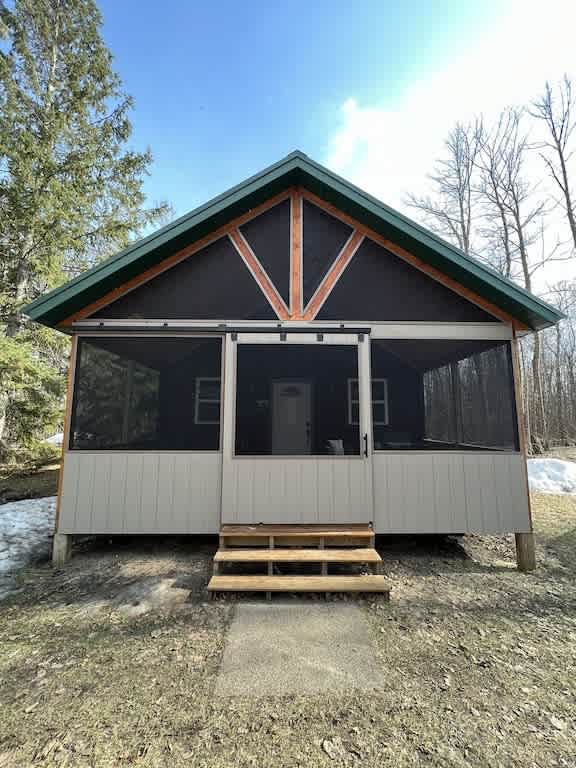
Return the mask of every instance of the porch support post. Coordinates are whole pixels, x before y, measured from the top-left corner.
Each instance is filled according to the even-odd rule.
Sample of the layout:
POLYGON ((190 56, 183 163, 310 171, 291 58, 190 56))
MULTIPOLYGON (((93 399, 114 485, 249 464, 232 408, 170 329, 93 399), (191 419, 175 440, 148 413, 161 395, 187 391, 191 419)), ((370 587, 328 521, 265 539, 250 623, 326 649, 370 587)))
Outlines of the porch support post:
POLYGON ((519 571, 526 572, 535 570, 536 566, 535 548, 530 495, 527 470, 527 450, 521 379, 521 370, 518 349, 518 341, 515 328, 513 326, 513 337, 511 344, 512 371, 513 375, 520 452, 523 459, 523 472, 528 506, 529 532, 515 532, 517 566, 519 571))
POLYGON ((63 566, 71 557, 72 545, 72 535, 56 533, 53 540, 52 561, 53 565, 57 567, 63 566))
POLYGON ((58 485, 55 516, 53 545, 52 550, 52 563, 57 567, 61 566, 71 557, 72 535, 58 533, 62 501, 63 481, 66 454, 70 438, 72 404, 77 353, 78 349, 78 337, 73 335, 71 345, 68 369, 64 425, 60 467, 58 478, 58 485))
POLYGON ((532 571, 536 569, 535 547, 534 536, 533 532, 528 532, 524 533, 515 533, 517 566, 520 571, 525 572, 532 571))

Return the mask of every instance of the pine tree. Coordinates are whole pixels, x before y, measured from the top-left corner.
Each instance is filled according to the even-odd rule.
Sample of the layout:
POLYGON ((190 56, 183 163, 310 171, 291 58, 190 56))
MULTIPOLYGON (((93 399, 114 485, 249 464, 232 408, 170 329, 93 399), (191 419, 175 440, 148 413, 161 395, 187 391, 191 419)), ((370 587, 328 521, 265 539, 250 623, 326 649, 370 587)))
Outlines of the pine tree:
MULTIPOLYGON (((0 52, 0 345, 4 344, 4 362, 13 346, 5 340, 23 337, 31 366, 54 365, 55 353, 63 344, 26 325, 19 311, 25 303, 128 243, 132 237, 146 227, 165 218, 170 211, 166 203, 146 209, 143 181, 151 162, 150 151, 138 153, 126 147, 132 131, 129 115, 132 104, 112 66, 112 57, 100 35, 102 19, 94 0, 0 0, 0 30, 5 41, 0 52)), ((0 442, 6 425, 14 422, 14 415, 5 416, 14 402, 7 387, 0 383, 0 442)))

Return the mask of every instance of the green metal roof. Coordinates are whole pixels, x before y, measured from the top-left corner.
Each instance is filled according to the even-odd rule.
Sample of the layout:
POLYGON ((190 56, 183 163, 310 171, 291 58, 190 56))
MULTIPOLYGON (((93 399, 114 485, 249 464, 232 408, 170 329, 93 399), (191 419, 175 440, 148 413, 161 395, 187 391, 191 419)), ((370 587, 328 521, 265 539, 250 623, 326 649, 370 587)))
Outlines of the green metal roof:
POLYGON ((152 234, 142 239, 60 287, 40 297, 23 309, 24 313, 33 320, 53 327, 81 309, 173 253, 205 236, 290 186, 301 186, 356 219, 362 224, 394 242, 536 331, 557 323, 563 316, 559 311, 483 264, 307 157, 304 153, 297 151, 152 234))

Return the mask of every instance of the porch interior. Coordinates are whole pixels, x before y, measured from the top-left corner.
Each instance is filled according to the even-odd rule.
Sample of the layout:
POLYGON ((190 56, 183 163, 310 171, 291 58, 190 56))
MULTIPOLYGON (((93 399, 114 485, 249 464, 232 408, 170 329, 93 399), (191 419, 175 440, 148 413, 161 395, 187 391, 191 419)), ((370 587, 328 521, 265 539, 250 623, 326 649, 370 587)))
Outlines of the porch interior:
POLYGON ((208 584, 208 590, 212 595, 221 592, 265 592, 268 600, 276 592, 318 592, 322 593, 355 592, 380 593, 389 600, 390 584, 381 573, 383 561, 375 548, 375 535, 371 526, 362 524, 332 525, 261 525, 222 525, 219 537, 219 548, 214 557, 213 575, 208 584))
MULTIPOLYGON (((81 341, 74 395, 70 448, 78 450, 215 451, 221 447, 221 339, 90 338, 81 341)), ((418 339, 372 339, 370 343, 373 450, 519 450, 509 341, 418 339)), ((234 451, 236 456, 361 454, 359 375, 356 347, 318 342, 314 344, 238 344, 236 387, 234 451)))
MULTIPOLYGON (((512 369, 508 342, 497 341, 455 340, 414 340, 372 339, 371 345, 370 375, 371 379, 373 443, 374 450, 517 450, 512 369)), ((243 344, 238 347, 235 436, 235 452, 237 456, 361 454, 359 373, 356 347, 336 345, 284 345, 280 344, 243 344)))

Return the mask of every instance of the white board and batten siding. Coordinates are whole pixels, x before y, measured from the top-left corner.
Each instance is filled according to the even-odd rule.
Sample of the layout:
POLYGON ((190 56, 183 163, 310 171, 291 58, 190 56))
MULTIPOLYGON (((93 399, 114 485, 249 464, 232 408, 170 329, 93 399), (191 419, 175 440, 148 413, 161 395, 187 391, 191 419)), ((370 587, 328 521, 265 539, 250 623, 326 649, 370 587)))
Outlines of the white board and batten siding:
POLYGON ((377 533, 480 533, 527 532, 531 531, 524 456, 518 453, 435 452, 431 453, 374 453, 374 496, 375 504, 374 525, 377 533))
POLYGON ((222 523, 344 523, 373 521, 376 533, 477 533, 527 532, 531 529, 523 457, 519 454, 505 454, 466 452, 384 453, 373 454, 373 510, 370 479, 365 471, 367 462, 360 460, 353 462, 326 459, 268 458, 234 460, 224 465, 225 479, 222 498, 222 523))
POLYGON ((222 456, 217 452, 197 453, 167 452, 70 452, 65 453, 58 531, 62 533, 93 534, 210 534, 218 532, 220 524, 222 456))
MULTIPOLYGON (((226 482, 223 490, 221 453, 162 453, 66 452, 58 530, 62 533, 91 534, 216 534, 222 522, 260 523, 344 523, 358 520, 358 509, 368 510, 371 505, 372 487, 366 476, 367 461, 341 462, 336 458, 240 459, 228 463, 226 482)), ((362 520, 373 519, 376 533, 493 533, 530 531, 530 523, 523 457, 519 454, 397 452, 373 454, 373 515, 362 512, 362 520)))
POLYGON ((254 459, 245 457, 225 461, 222 501, 222 523, 337 523, 366 522, 372 519, 372 486, 369 462, 360 458, 349 460, 340 457, 259 457, 254 459))

